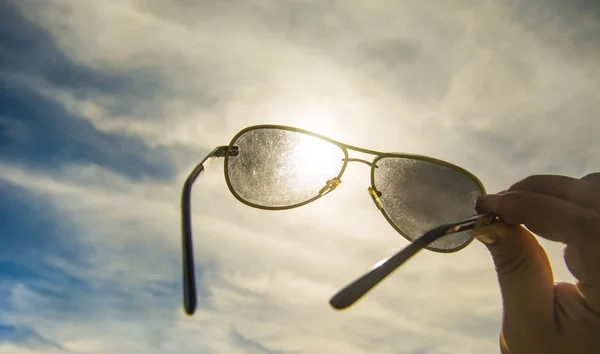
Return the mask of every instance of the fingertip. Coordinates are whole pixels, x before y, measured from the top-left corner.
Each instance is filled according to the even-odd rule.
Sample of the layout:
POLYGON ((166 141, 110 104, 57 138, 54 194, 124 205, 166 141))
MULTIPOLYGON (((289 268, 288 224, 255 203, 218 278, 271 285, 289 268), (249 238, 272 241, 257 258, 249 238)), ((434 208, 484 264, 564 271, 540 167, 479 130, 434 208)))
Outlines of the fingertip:
POLYGON ((502 243, 501 240, 515 233, 515 227, 511 225, 507 224, 503 222, 497 222, 492 224, 481 227, 469 232, 475 238, 487 246, 494 246, 500 243, 502 243))
POLYGON ((498 241, 498 235, 494 232, 485 232, 473 231, 469 233, 476 239, 487 246, 491 246, 497 243, 498 241))
POLYGON ((476 202, 476 210, 481 213, 492 212, 496 211, 501 197, 501 195, 491 194, 486 194, 488 195, 483 195, 478 198, 476 202))

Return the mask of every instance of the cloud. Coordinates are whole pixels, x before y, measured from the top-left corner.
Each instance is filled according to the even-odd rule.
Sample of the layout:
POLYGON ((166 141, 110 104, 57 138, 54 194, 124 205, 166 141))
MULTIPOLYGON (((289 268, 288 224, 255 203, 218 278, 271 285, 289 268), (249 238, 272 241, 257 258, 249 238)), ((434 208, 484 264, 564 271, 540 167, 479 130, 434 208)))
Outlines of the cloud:
POLYGON ((125 136, 118 131, 108 134, 97 129, 76 112, 70 111, 60 102, 50 98, 38 89, 39 84, 52 87, 56 90, 65 90, 66 86, 80 97, 85 97, 94 92, 110 92, 114 94, 130 90, 128 76, 119 76, 87 69, 74 63, 57 49, 52 39, 40 28, 25 21, 12 5, 4 5, 7 9, 2 26, 7 27, 0 38, 2 71, 0 93, 0 131, 3 138, 0 145, 3 160, 36 165, 50 169, 64 163, 78 163, 93 161, 121 172, 139 177, 144 176, 164 177, 172 173, 166 152, 147 148, 147 143, 130 136, 125 136), (40 54, 44 60, 39 60, 40 54))
MULTIPOLYGON (((430 155, 460 164, 480 176, 491 192, 503 188, 528 174, 551 172, 580 176, 600 165, 597 139, 600 84, 597 13, 590 2, 527 1, 514 3, 452 1, 432 4, 415 1, 343 2, 290 1, 222 2, 163 1, 89 2, 61 0, 52 2, 19 1, 3 4, 0 62, 0 173, 1 183, 0 251, 0 333, 2 350, 13 354, 39 350, 24 342, 41 339, 54 345, 40 350, 65 350, 76 353, 136 352, 277 353, 336 352, 424 353, 496 351, 501 306, 492 264, 482 245, 474 244, 460 253, 447 255, 423 252, 349 311, 338 313, 328 308, 327 299, 346 283, 407 242, 391 229, 369 200, 367 170, 350 165, 337 191, 306 207, 284 212, 267 212, 242 206, 227 191, 218 162, 211 166, 194 187, 193 202, 195 244, 201 307, 193 318, 184 317, 181 308, 179 238, 179 195, 183 179, 199 159, 247 125, 267 122, 305 127, 351 144, 387 151, 401 151, 430 155)), ((558 278, 568 279, 559 246, 546 244, 558 278)))
POLYGON ((46 349, 53 350, 64 350, 64 348, 32 331, 25 328, 20 328, 13 326, 6 326, 0 325, 0 332, 3 338, 8 338, 8 340, 4 339, 3 341, 15 342, 24 347, 33 350, 42 350, 46 349))
POLYGON ((313 2, 268 3, 217 5, 144 1, 127 6, 104 2, 97 18, 82 16, 92 4, 64 1, 60 7, 38 7, 26 13, 53 34, 60 48, 87 66, 111 72, 148 70, 161 75, 163 90, 134 107, 148 107, 159 114, 133 118, 115 114, 103 100, 125 102, 114 97, 94 97, 79 104, 93 107, 90 119, 99 123, 98 112, 121 130, 137 132, 154 143, 205 142, 204 148, 225 143, 236 131, 249 124, 266 121, 307 126, 383 150, 399 149, 433 154, 461 164, 486 177, 486 183, 494 187, 537 171, 557 172, 563 166, 574 166, 564 173, 581 175, 595 166, 593 133, 598 127, 593 117, 598 95, 598 71, 594 58, 598 55, 591 44, 571 52, 567 50, 581 42, 576 34, 593 32, 593 21, 577 27, 564 20, 576 11, 540 3, 515 7, 489 1, 473 7, 459 0, 442 6, 406 1, 399 12, 395 3, 386 2, 370 5, 352 2, 340 7, 313 2), (528 169, 517 171, 502 162, 521 158, 528 169), (202 104, 205 94, 215 93, 219 100, 215 105, 202 104), (509 144, 503 142, 523 131, 532 131, 509 144), (583 134, 583 139, 573 142, 565 137, 583 134), (497 179, 489 172, 495 168, 502 171, 497 179), (545 8, 545 17, 535 16, 539 8, 545 8), (98 30, 109 20, 111 30, 98 30), (375 124, 363 117, 379 117, 375 122, 384 122, 375 124), (576 164, 570 163, 573 156, 581 156, 576 164), (143 36, 138 33, 161 33, 154 36, 143 36), (427 99, 421 92, 435 96, 427 99), (70 15, 62 15, 65 8, 70 15))
POLYGON ((245 337, 233 328, 232 331, 232 335, 234 342, 238 343, 242 347, 248 350, 248 353, 273 354, 274 352, 266 348, 261 344, 245 337))

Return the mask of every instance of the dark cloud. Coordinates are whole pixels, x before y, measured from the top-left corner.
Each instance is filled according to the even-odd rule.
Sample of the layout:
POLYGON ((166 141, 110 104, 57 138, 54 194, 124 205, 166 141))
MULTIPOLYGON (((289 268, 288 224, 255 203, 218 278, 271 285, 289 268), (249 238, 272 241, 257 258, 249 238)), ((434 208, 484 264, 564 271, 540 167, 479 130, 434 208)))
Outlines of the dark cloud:
POLYGON ((234 327, 231 331, 231 335, 233 340, 233 343, 237 346, 241 347, 244 352, 256 354, 276 354, 280 352, 273 351, 268 348, 258 341, 250 339, 245 336, 237 330, 234 327))
POLYGON ((180 285, 177 279, 145 281, 136 279, 135 272, 139 272, 138 261, 146 259, 149 249, 160 255, 151 258, 152 264, 143 265, 149 270, 153 266, 171 266, 179 260, 176 255, 143 243, 136 244, 134 251, 123 245, 105 246, 100 238, 94 243, 84 242, 81 229, 54 211, 53 205, 38 195, 0 180, 0 286, 0 306, 5 314, 18 314, 0 320, 0 339, 21 346, 43 350, 45 346, 60 347, 60 339, 47 336, 47 324, 63 323, 81 325, 82 329, 94 332, 94 328, 104 327, 102 334, 121 340, 126 336, 110 328, 129 325, 139 328, 139 321, 150 321, 149 325, 139 330, 141 343, 155 345, 161 338, 160 330, 174 321, 174 308, 180 304, 180 285), (110 273, 111 263, 122 262, 126 259, 124 273, 119 276, 110 273), (31 321, 32 317, 40 317, 40 321, 31 321), (107 263, 100 263, 97 259, 104 259, 107 263))
POLYGON ((33 350, 39 350, 41 351, 49 349, 57 349, 69 353, 66 349, 59 344, 46 338, 30 328, 10 325, 4 325, 0 323, 0 344, 8 342, 20 347, 22 347, 33 350))
POLYGON ((40 196, 34 196, 25 190, 0 179, 0 245, 0 261, 3 265, 0 269, 4 280, 8 279, 19 280, 35 278, 39 273, 48 271, 48 263, 40 267, 49 254, 57 258, 68 259, 85 264, 85 260, 89 254, 89 249, 83 248, 74 236, 79 231, 68 224, 58 222, 60 218, 48 200, 40 196))
MULTIPOLYGON (((141 140, 117 133, 111 134, 100 131, 85 119, 74 115, 57 102, 41 94, 38 89, 14 78, 42 80, 55 87, 68 89, 81 97, 96 93, 137 95, 139 100, 153 96, 153 92, 160 89, 158 78, 151 75, 132 75, 124 76, 96 71, 80 66, 64 56, 44 31, 26 20, 14 6, 3 4, 0 19, 0 100, 0 159, 5 162, 24 164, 37 168, 53 170, 70 163, 93 163, 135 178, 147 177, 168 178, 173 174, 173 168, 165 152, 151 147, 141 140)), ((114 111, 125 110, 123 104, 118 103, 114 111)), ((136 101, 124 101, 134 106, 136 101)))
MULTIPOLYGON (((89 289, 85 280, 67 273, 53 265, 50 259, 62 259, 77 264, 82 270, 89 266, 85 260, 90 253, 88 248, 82 246, 74 235, 75 230, 59 221, 48 201, 32 195, 22 189, 4 182, 0 179, 0 283, 7 289, 12 289, 17 285, 38 289, 46 284, 60 285, 59 291, 47 291, 44 295, 52 306, 50 310, 57 310, 67 316, 79 309, 78 303, 72 301, 75 290, 89 289)), ((0 342, 10 342, 16 345, 36 350, 53 349, 62 349, 59 343, 38 333, 33 327, 0 322, 0 342)), ((0 290, 0 308, 8 313, 13 309, 14 303, 13 292, 0 290)), ((44 307, 36 308, 37 303, 30 311, 47 311, 44 307)), ((17 301, 25 300, 18 297, 17 301)))
MULTIPOLYGON (((3 84, 12 87, 16 83, 9 78, 22 76, 26 79, 30 78, 40 80, 54 87, 66 89, 73 92, 77 98, 85 98, 95 94, 106 94, 118 97, 127 98, 126 102, 139 104, 151 98, 159 96, 163 89, 164 78, 160 73, 147 68, 120 70, 116 69, 101 71, 84 66, 76 62, 76 58, 67 57, 59 48, 52 37, 42 28, 38 25, 29 21, 16 6, 9 2, 3 4, 0 14, 0 70, 3 84)), ((128 110, 116 102, 113 113, 128 113, 128 110)))
POLYGON ((522 0, 516 2, 510 7, 509 16, 521 26, 537 36, 554 54, 579 59, 583 54, 599 56, 600 51, 600 2, 593 0, 575 0, 571 1, 551 0, 522 0))

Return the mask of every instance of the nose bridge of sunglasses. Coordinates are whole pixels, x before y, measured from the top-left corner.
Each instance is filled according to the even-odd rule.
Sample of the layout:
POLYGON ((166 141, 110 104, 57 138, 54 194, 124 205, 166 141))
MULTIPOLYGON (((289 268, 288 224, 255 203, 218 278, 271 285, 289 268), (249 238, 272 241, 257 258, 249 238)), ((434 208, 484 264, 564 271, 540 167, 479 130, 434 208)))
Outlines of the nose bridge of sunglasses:
POLYGON ((365 164, 371 167, 373 167, 377 168, 377 167, 373 162, 358 158, 347 158, 346 161, 349 162, 360 162, 365 164))
MULTIPOLYGON (((367 166, 370 170, 374 170, 380 167, 376 164, 379 155, 372 156, 375 154, 358 151, 352 151, 352 154, 349 153, 345 160, 349 169, 355 167, 361 170, 361 166, 367 166)), ((364 182, 362 173, 360 177, 360 183, 364 182)))

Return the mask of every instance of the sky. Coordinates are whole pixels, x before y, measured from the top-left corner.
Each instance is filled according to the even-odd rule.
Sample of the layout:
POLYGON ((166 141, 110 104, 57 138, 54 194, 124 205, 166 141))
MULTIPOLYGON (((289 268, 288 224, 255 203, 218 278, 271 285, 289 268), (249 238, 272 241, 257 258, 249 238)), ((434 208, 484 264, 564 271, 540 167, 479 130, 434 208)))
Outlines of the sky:
MULTIPOLYGON (((214 162, 196 184, 192 196, 199 307, 193 318, 185 315, 181 305, 179 199, 182 184, 190 170, 217 145, 226 145, 239 130, 254 124, 273 123, 305 128, 349 144, 377 150, 428 155, 460 165, 480 177, 489 192, 498 191, 531 174, 554 173, 578 177, 600 170, 600 65, 600 6, 593 0, 466 1, 425 2, 416 0, 275 1, 151 0, 93 1, 67 0, 0 0, 0 352, 8 354, 41 353, 356 353, 433 354, 497 352, 501 305, 492 262, 484 246, 476 242, 454 255, 423 251, 355 306, 344 312, 332 311, 327 302, 338 289, 408 243, 383 218, 368 196, 369 172, 365 164, 350 165, 339 188, 316 202, 295 210, 272 212, 246 207, 230 194, 223 178, 223 160, 214 162)), ((557 280, 572 280, 562 261, 562 246, 541 241, 549 254, 557 280)))

